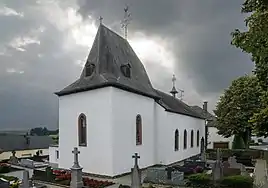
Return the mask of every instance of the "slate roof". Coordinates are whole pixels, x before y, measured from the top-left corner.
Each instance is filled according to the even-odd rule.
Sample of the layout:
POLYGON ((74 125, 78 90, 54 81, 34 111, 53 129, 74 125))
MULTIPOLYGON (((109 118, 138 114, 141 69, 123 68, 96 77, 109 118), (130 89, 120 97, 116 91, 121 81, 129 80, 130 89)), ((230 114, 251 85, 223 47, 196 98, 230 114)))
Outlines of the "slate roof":
POLYGON ((39 149, 45 149, 49 147, 49 145, 54 143, 52 138, 48 136, 28 136, 29 138, 29 145, 27 144, 26 139, 24 136, 25 135, 7 134, 0 134, 0 150, 3 151, 11 151, 16 150, 16 151, 20 150, 39 149))
POLYGON ((65 95, 69 94, 103 87, 108 86, 112 86, 129 91, 150 97, 155 98, 159 98, 155 92, 150 81, 145 69, 143 65, 133 50, 128 41, 123 38, 108 28, 101 24, 99 28, 92 47, 89 54, 87 61, 81 75, 79 79, 59 92, 55 93, 59 96, 65 95), (129 64, 131 68, 131 76, 132 77, 128 78, 124 76, 121 70, 121 65, 126 65, 129 64), (90 64, 95 64, 95 69, 94 73, 90 76, 86 77, 85 75, 86 67, 90 64))
POLYGON ((102 24, 98 28, 97 34, 95 38, 84 68, 79 79, 59 92, 54 93, 60 96, 62 96, 74 93, 81 92, 104 87, 111 86, 152 98, 167 111, 204 119, 201 115, 197 113, 186 104, 170 95, 154 89, 143 65, 133 50, 128 41, 123 38, 102 24), (121 67, 128 64, 131 68, 131 77, 129 78, 123 75, 121 67), (86 67, 93 64, 95 67, 93 74, 89 76, 86 76, 86 67))
POLYGON ((168 94, 158 90, 156 90, 156 91, 161 98, 162 99, 155 101, 164 108, 165 108, 165 110, 170 112, 177 113, 189 116, 198 118, 205 119, 204 117, 195 111, 189 106, 188 105, 177 98, 174 97, 168 94))
POLYGON ((206 119, 208 120, 207 126, 210 127, 215 127, 216 121, 216 117, 207 111, 206 111, 202 108, 198 106, 191 106, 191 108, 206 119))

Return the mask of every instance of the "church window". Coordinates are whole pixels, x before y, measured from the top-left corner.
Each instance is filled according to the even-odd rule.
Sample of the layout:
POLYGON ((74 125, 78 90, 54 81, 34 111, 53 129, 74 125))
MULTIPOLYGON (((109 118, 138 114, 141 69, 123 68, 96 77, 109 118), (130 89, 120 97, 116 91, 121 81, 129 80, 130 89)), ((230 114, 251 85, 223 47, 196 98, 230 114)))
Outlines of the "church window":
POLYGON ((197 141, 196 139, 197 145, 198 148, 199 146, 199 140, 200 138, 199 133, 199 129, 197 132, 197 138, 196 136, 197 141))
POLYGON ((121 71, 125 77, 130 78, 131 76, 131 68, 130 64, 124 64, 126 65, 121 65, 120 70, 121 68, 121 71))
POLYGON ((78 119, 78 132, 79 146, 86 146, 87 144, 87 131, 86 127, 87 129, 86 116, 83 114, 81 114, 78 119))
POLYGON ((142 143, 142 120, 140 115, 137 115, 136 118, 136 145, 141 145, 142 143))
POLYGON ((194 132, 195 131, 191 130, 191 149, 194 145, 194 132))
POLYGON ((87 64, 85 68, 85 76, 87 77, 92 75, 95 70, 95 65, 93 64, 87 64))
POLYGON ((178 129, 176 129, 175 134, 175 140, 174 138, 175 142, 175 146, 174 150, 177 151, 179 150, 179 133, 178 129))
POLYGON ((184 149, 187 149, 187 132, 188 131, 184 130, 184 149))
POLYGON ((60 151, 56 150, 56 159, 59 159, 59 152, 60 151))

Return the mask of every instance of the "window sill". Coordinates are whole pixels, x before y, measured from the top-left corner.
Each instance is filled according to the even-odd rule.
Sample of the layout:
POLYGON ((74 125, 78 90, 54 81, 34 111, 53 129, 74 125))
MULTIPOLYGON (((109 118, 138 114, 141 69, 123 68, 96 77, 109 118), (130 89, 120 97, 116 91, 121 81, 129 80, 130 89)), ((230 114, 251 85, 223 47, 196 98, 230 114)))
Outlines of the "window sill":
POLYGON ((79 144, 80 147, 87 147, 87 144, 79 144))

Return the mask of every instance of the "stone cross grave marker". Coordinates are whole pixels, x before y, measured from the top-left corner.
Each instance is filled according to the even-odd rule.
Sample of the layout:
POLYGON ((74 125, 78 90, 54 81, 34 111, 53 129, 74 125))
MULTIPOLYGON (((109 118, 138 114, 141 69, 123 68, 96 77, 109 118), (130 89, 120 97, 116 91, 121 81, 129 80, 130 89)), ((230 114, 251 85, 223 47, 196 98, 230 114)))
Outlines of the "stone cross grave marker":
POLYGON ((29 171, 25 170, 23 171, 23 175, 22 186, 20 187, 25 188, 30 188, 31 187, 30 182, 29 175, 29 171))
POLYGON ((74 155, 74 163, 72 168, 80 168, 78 160, 78 154, 80 154, 80 150, 79 152, 77 147, 76 146, 72 152, 74 155))
POLYGON ((138 166, 138 159, 140 159, 140 156, 138 156, 138 153, 136 153, 131 157, 134 158, 134 168, 130 171, 132 171, 132 175, 131 188, 140 188, 142 187, 141 182, 141 173, 138 166))
POLYGON ((138 159, 140 159, 140 155, 139 157, 138 153, 136 153, 131 157, 134 158, 134 166, 138 166, 138 159))
POLYGON ((80 167, 78 160, 78 155, 80 152, 76 146, 72 152, 74 155, 74 163, 72 167, 71 168, 71 179, 70 188, 82 188, 83 186, 82 171, 82 167, 80 167))
POLYGON ((215 182, 220 179, 223 175, 223 168, 222 164, 221 159, 220 149, 218 147, 217 152, 217 157, 216 161, 213 166, 213 179, 215 182))

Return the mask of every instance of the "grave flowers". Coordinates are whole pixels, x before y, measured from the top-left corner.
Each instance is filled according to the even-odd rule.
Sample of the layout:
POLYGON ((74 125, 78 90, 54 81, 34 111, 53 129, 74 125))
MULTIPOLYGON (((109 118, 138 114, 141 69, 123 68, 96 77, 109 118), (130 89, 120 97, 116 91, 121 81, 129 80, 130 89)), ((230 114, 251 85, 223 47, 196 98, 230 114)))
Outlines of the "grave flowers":
MULTIPOLYGON (((83 177, 83 181, 84 185, 89 187, 92 188, 101 188, 115 184, 112 182, 99 180, 91 179, 87 177, 83 177)), ((54 179, 59 183, 61 183, 61 181, 64 185, 66 181, 67 183, 68 181, 68 185, 69 184, 71 180, 71 173, 70 171, 60 170, 53 170, 53 174, 57 177, 54 179)))

